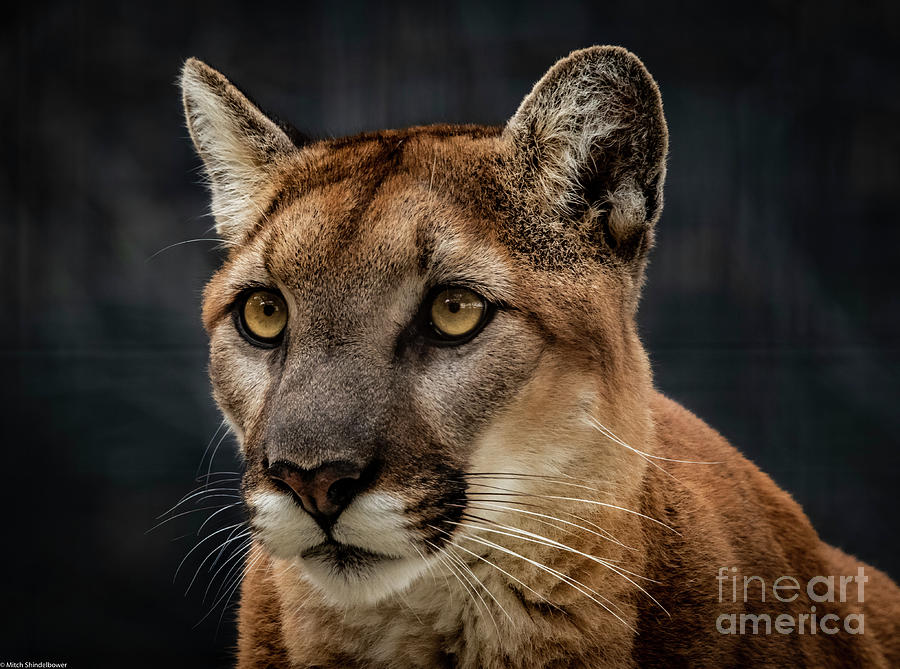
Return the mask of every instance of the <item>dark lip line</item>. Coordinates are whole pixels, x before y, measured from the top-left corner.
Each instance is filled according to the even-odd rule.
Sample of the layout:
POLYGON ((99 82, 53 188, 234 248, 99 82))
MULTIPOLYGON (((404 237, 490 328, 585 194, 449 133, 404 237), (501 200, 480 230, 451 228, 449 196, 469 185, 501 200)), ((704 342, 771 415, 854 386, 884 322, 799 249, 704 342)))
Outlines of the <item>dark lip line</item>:
POLYGON ((319 557, 337 558, 342 561, 348 557, 352 559, 370 561, 396 560, 401 559, 401 556, 394 556, 381 553, 377 553, 354 545, 341 543, 329 537, 327 540, 307 549, 300 554, 300 557, 305 559, 319 557))

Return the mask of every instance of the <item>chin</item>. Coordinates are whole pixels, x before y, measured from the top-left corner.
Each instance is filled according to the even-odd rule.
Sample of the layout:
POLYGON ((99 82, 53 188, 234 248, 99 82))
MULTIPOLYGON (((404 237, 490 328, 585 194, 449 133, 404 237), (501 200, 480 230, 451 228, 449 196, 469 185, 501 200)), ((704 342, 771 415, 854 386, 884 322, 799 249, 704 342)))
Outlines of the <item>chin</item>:
POLYGON ((373 605, 408 587, 426 568, 426 563, 421 557, 391 556, 374 553, 355 547, 331 543, 324 543, 304 552, 298 561, 307 580, 321 592, 332 604, 346 608, 361 605, 373 605))

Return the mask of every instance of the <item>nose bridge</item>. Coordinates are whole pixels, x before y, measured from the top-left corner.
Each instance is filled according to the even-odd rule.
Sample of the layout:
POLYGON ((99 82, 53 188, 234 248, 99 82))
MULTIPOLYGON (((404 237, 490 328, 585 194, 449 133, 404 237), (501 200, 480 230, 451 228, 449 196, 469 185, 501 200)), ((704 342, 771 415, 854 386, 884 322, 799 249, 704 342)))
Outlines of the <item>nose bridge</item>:
POLYGON ((273 408, 267 416, 265 431, 265 451, 269 462, 286 461, 305 469, 313 469, 326 462, 337 461, 363 463, 373 459, 378 439, 377 431, 384 411, 378 400, 386 395, 378 389, 384 385, 383 374, 379 374, 378 367, 359 350, 348 344, 337 348, 302 351, 289 358, 273 398, 273 408))

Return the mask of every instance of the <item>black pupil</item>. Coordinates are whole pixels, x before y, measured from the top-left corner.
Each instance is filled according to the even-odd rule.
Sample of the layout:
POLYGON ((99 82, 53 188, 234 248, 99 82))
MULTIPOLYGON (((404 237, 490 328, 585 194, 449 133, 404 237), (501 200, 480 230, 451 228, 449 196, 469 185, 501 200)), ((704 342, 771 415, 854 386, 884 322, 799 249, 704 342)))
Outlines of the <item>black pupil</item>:
POLYGON ((453 301, 447 301, 447 307, 450 312, 454 314, 460 310, 461 306, 459 302, 453 301))
POLYGON ((270 303, 263 304, 263 313, 267 316, 272 316, 276 310, 274 305, 270 303))

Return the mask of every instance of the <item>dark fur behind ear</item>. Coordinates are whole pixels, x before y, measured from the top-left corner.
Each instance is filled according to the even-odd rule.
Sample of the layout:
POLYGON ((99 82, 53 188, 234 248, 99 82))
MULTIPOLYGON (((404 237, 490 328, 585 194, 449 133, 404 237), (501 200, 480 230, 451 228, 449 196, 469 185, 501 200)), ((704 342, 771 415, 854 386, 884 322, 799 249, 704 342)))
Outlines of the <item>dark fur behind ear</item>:
POLYGON ((652 227, 661 212, 667 148, 667 130, 657 85, 637 57, 623 48, 605 46, 576 51, 554 65, 527 96, 505 129, 505 136, 513 142, 522 178, 522 195, 533 200, 531 207, 547 214, 555 224, 578 227, 583 237, 622 258, 642 256, 652 243, 652 227))

